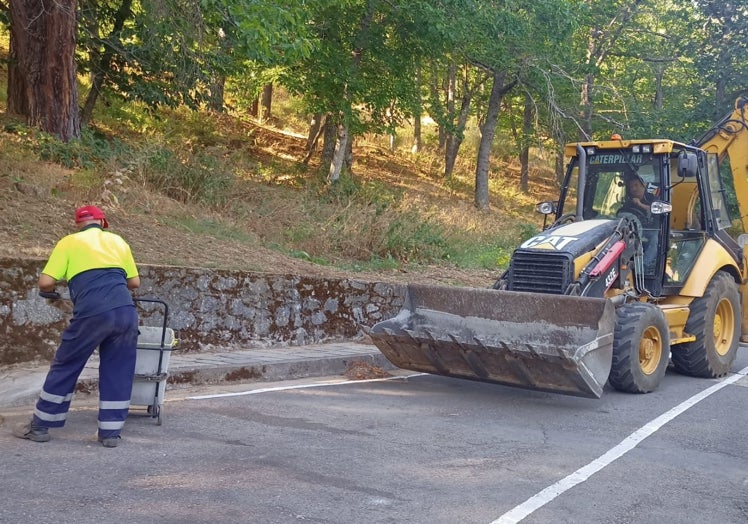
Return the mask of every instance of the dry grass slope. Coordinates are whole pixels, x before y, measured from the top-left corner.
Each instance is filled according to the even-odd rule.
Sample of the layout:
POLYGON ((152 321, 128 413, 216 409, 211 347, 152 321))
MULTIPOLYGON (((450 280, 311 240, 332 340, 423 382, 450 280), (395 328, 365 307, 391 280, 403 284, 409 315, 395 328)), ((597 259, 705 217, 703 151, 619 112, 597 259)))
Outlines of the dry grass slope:
MULTIPOLYGON (((12 132, 0 132, 0 256, 45 258, 57 239, 73 230, 72 214, 77 205, 96 204, 105 209, 113 231, 120 233, 131 245, 139 263, 233 269, 259 272, 344 277, 366 280, 435 283, 486 287, 498 276, 499 267, 472 269, 456 267, 448 261, 432 265, 401 264, 397 269, 377 270, 364 263, 364 271, 341 270, 367 260, 380 246, 382 231, 389 227, 393 215, 372 213, 371 203, 341 200, 330 202, 311 197, 324 192, 314 165, 303 166, 305 139, 299 135, 223 116, 202 121, 203 136, 183 140, 185 148, 206 150, 216 157, 227 158, 234 168, 235 180, 229 199, 217 207, 188 204, 154 191, 136 169, 100 168, 94 173, 85 169, 64 169, 57 164, 40 161, 26 146, 22 137, 12 132), (322 258, 327 264, 311 263, 322 258)), ((374 193, 381 187, 396 188, 402 199, 399 208, 413 210, 444 228, 447 240, 457 240, 468 233, 478 238, 505 237, 511 246, 522 224, 539 224, 531 212, 533 203, 553 193, 547 177, 537 176, 529 195, 518 194, 517 170, 504 164, 493 176, 492 213, 481 213, 472 206, 471 178, 458 175, 448 184, 438 174, 438 161, 391 152, 370 141, 356 146, 355 176, 361 186, 374 193)), ((4 126, 12 120, 0 112, 0 121, 4 126)), ((470 166, 458 166, 458 172, 470 173, 470 166)))

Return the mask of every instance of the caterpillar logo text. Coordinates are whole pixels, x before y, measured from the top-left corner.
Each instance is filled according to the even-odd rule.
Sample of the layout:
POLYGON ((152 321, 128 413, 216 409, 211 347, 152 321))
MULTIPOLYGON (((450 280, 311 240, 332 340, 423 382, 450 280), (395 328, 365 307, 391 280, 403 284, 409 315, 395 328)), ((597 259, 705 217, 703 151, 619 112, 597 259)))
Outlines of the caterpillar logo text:
POLYGON ((577 241, 577 237, 562 236, 554 235, 544 236, 546 235, 539 235, 528 240, 521 245, 522 248, 537 248, 562 250, 571 243, 577 241))
POLYGON ((639 154, 623 154, 620 153, 616 154, 601 154, 590 159, 590 165, 601 165, 624 164, 641 164, 643 161, 643 155, 639 154))

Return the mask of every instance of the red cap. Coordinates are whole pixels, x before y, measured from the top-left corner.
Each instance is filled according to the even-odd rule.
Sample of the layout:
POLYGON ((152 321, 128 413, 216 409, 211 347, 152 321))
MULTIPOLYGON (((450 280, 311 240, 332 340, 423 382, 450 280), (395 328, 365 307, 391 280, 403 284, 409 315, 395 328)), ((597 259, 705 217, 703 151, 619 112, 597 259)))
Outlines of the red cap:
POLYGON ((84 206, 77 209, 75 215, 75 222, 78 223, 89 220, 103 220, 103 228, 108 228, 108 223, 104 214, 102 210, 95 206, 84 206))

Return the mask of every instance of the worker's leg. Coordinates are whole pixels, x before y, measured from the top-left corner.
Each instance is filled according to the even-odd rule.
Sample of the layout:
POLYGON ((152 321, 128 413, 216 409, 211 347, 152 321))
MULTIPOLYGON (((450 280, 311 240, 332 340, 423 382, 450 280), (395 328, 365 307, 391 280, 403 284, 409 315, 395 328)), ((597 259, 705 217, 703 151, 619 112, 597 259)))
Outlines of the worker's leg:
POLYGON ((107 313, 108 321, 113 325, 112 334, 101 342, 99 350, 100 359, 99 374, 99 385, 100 397, 98 421, 98 435, 100 440, 118 437, 128 415, 134 375, 138 332, 138 317, 135 309, 132 305, 118 308, 107 313))
POLYGON ((107 332, 102 327, 95 317, 79 319, 73 319, 62 335, 61 343, 56 352, 46 378, 33 416, 32 425, 38 427, 63 427, 78 378, 88 359, 107 332))

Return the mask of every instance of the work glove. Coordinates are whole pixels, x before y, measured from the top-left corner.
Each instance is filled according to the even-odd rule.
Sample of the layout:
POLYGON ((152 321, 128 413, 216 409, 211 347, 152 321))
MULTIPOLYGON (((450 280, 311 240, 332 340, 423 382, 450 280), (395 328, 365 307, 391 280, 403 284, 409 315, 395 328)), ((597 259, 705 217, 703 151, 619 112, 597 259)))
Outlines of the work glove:
POLYGON ((46 299, 47 304, 61 311, 62 313, 67 315, 72 313, 73 309, 73 303, 69 300, 63 299, 62 295, 59 292, 55 291, 50 292, 40 291, 39 294, 42 297, 46 299))

